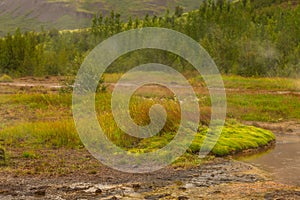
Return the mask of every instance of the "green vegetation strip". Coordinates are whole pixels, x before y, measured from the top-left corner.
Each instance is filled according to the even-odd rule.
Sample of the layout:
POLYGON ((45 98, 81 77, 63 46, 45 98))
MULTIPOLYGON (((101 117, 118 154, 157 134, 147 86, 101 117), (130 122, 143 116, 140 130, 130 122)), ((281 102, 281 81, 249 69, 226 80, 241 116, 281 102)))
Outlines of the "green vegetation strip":
POLYGON ((257 78, 251 77, 250 79, 249 77, 233 76, 223 75, 223 80, 226 88, 237 88, 241 89, 268 90, 281 90, 296 91, 300 91, 300 83, 299 79, 285 78, 274 77, 272 78, 261 78, 263 77, 257 78))
MULTIPOLYGON (((65 121, 26 123, 11 127, 6 128, 0 131, 0 139, 4 140, 6 146, 15 147, 28 147, 28 146, 40 148, 57 148, 61 147, 74 148, 81 148, 82 144, 76 132, 73 121, 68 120, 65 121)), ((243 150, 256 148, 264 146, 275 140, 275 137, 272 132, 258 128, 243 125, 236 123, 227 123, 217 143, 213 149, 211 154, 218 156, 223 156, 243 151, 243 150)), ((141 140, 135 148, 127 149, 133 152, 146 152, 153 151, 164 146, 170 142, 174 136, 174 132, 172 133, 165 133, 159 136, 154 136, 154 137, 141 140)), ((207 132, 208 128, 202 128, 197 134, 192 144, 187 152, 191 154, 197 153, 200 149, 207 132)))
MULTIPOLYGON (((277 94, 254 94, 243 93, 239 94, 231 93, 227 93, 228 108, 227 117, 240 120, 274 122, 286 120, 300 120, 300 103, 298 95, 289 94, 285 95, 277 94)), ((15 95, 0 95, 0 106, 1 110, 5 111, 0 117, 1 123, 1 127, 6 127, 5 119, 11 119, 24 122, 28 122, 33 120, 38 121, 45 121, 45 119, 58 120, 62 118, 71 118, 71 101, 72 99, 70 94, 17 94, 15 95)), ((99 113, 102 112, 107 113, 110 109, 110 99, 111 95, 107 93, 96 95, 96 108, 99 113)), ((209 96, 204 94, 205 95, 199 95, 199 102, 202 116, 210 120, 210 100, 209 96)), ((156 100, 157 98, 153 93, 153 97, 146 101, 147 107, 151 106, 154 103, 161 103, 168 108, 171 112, 175 110, 176 103, 172 99, 156 100)), ((135 115, 147 116, 148 112, 147 108, 143 107, 144 103, 138 98, 133 98, 133 110, 135 110, 135 115)), ((176 119, 176 115, 172 118, 176 119)))
POLYGON ((291 120, 300 119, 300 97, 296 95, 290 95, 268 94, 227 94, 228 108, 228 117, 248 121, 255 121, 276 122, 286 120, 291 120))

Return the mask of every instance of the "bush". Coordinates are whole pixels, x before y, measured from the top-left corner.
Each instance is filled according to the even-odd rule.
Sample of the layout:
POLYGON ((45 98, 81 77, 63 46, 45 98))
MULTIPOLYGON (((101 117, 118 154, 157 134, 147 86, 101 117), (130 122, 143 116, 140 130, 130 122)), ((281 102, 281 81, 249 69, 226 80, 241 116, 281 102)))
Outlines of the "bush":
POLYGON ((0 145, 0 166, 1 166, 5 165, 6 161, 5 155, 5 151, 0 145))
POLYGON ((5 74, 4 75, 0 77, 0 82, 3 83, 9 82, 13 82, 13 79, 9 76, 5 74))
MULTIPOLYGON (((62 86, 59 91, 61 94, 68 93, 66 94, 71 93, 72 93, 74 88, 75 78, 76 77, 67 77, 67 78, 61 81, 60 84, 62 86)), ((104 83, 104 79, 102 78, 100 79, 95 92, 97 93, 102 92, 106 92, 106 88, 107 89, 104 83)), ((89 87, 88 89, 90 89, 89 87)))

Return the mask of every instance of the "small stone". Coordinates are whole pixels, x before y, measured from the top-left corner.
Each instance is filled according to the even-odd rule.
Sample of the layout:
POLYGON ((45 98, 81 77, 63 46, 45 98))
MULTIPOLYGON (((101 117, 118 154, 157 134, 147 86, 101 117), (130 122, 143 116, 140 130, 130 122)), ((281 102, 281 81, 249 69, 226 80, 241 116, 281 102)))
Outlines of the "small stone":
POLYGON ((37 196, 45 196, 46 194, 46 190, 38 190, 34 192, 34 195, 37 196))
POLYGON ((192 183, 188 183, 186 184, 185 184, 184 188, 188 189, 193 188, 196 186, 192 183))
POLYGON ((182 186, 178 188, 181 190, 186 191, 188 189, 186 187, 182 186))
POLYGON ((95 194, 101 194, 102 192, 102 190, 100 189, 96 189, 95 192, 95 194))
POLYGON ((138 184, 132 184, 132 188, 135 190, 137 190, 141 188, 141 185, 137 183, 138 184))
POLYGON ((293 129, 289 129, 291 128, 287 129, 287 132, 292 133, 293 131, 293 129))
POLYGON ((5 194, 9 192, 8 190, 0 190, 0 194, 5 194))
POLYGON ((170 194, 157 194, 155 195, 149 195, 144 197, 145 199, 150 200, 154 200, 164 198, 170 196, 170 194))
POLYGON ((178 200, 188 200, 189 198, 185 196, 180 196, 179 195, 178 200))
POLYGON ((175 181, 174 183, 178 186, 182 186, 183 184, 183 182, 181 181, 175 181))

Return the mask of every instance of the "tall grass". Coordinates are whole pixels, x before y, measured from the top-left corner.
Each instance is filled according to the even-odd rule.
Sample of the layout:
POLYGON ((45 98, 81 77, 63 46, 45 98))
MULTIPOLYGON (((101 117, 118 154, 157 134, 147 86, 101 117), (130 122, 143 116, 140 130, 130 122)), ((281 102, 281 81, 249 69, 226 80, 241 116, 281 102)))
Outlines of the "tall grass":
POLYGON ((43 147, 51 148, 68 147, 78 147, 82 144, 80 140, 75 129, 74 123, 70 120, 68 121, 42 122, 26 123, 20 124, 16 126, 5 128, 0 131, 0 139, 4 140, 5 145, 10 146, 15 146, 20 147, 24 146, 43 147))
MULTIPOLYGON (((75 147, 82 144, 77 134, 73 120, 71 118, 60 121, 60 116, 56 116, 58 117, 52 121, 43 121, 21 123, 17 125, 9 127, 4 127, 0 132, 0 138, 5 140, 6 145, 15 146, 30 145, 52 147, 60 147, 64 146, 69 147, 75 147)), ((171 131, 176 131, 179 123, 180 117, 179 105, 174 101, 170 100, 150 99, 142 99, 137 97, 132 99, 130 106, 130 112, 134 121, 140 125, 147 125, 150 123, 149 112, 151 106, 158 103, 164 106, 168 114, 166 123, 160 134, 171 131)), ((111 95, 106 93, 97 95, 96 100, 96 107, 98 119, 101 126, 108 138, 117 145, 124 147, 130 147, 138 143, 140 139, 131 136, 120 130, 113 117, 110 107, 110 101, 111 95)), ((22 95, 12 96, 10 103, 26 104, 33 109, 38 109, 43 108, 48 109, 49 105, 55 107, 60 107, 61 105, 70 107, 70 95, 22 95)))
POLYGON ((54 94, 17 94, 15 95, 11 95, 8 99, 6 96, 6 100, 10 102, 10 104, 15 104, 30 105, 30 107, 35 108, 44 108, 50 106, 61 106, 70 107, 72 102, 72 96, 69 94, 58 94, 60 95, 54 94))
MULTIPOLYGON (((165 125, 158 135, 162 135, 163 133, 170 132, 176 132, 179 124, 181 115, 179 105, 176 101, 165 99, 162 100, 158 98, 154 99, 143 99, 136 97, 131 99, 129 108, 131 116, 133 120, 137 125, 142 126, 147 126, 150 122, 149 113, 150 109, 154 104, 158 104, 162 105, 165 109, 167 114, 167 119, 165 125)), ((97 104, 98 118, 99 122, 101 126, 108 138, 116 144, 120 146, 129 148, 134 146, 140 142, 141 140, 127 134, 120 130, 113 117, 112 112, 103 105, 103 101, 102 104, 97 104)))

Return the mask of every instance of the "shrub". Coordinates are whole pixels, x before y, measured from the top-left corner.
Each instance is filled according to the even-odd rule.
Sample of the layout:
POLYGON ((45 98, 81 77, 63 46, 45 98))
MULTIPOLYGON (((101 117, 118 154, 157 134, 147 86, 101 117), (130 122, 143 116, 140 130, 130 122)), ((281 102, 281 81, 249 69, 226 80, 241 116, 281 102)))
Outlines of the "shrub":
POLYGON ((13 82, 13 79, 9 76, 5 74, 4 75, 0 77, 0 82, 4 83, 7 82, 13 82))
POLYGON ((0 166, 1 166, 5 165, 6 161, 5 155, 5 151, 0 145, 0 166))
MULTIPOLYGON (((61 94, 68 93, 72 93, 74 88, 75 78, 76 77, 67 77, 67 78, 61 81, 60 84, 62 86, 59 91, 61 94)), ((106 91, 106 87, 104 83, 104 79, 102 78, 100 79, 95 92, 99 93, 100 92, 104 92, 106 91)), ((88 90, 91 90, 91 88, 88 88, 88 90)))

